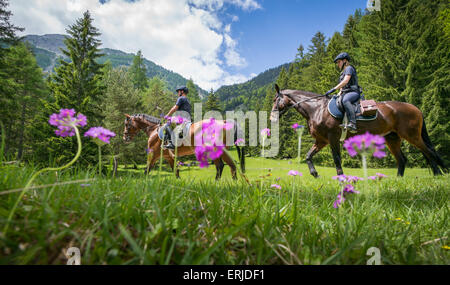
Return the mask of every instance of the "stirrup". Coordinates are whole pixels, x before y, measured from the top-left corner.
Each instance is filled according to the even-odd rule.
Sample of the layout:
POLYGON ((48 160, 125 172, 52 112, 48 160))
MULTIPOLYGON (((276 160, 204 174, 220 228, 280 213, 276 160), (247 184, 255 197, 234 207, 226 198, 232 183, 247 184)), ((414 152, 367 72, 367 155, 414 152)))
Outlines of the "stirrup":
POLYGON ((175 149, 175 145, 171 142, 167 143, 167 144, 162 146, 163 149, 168 149, 173 150, 175 149))

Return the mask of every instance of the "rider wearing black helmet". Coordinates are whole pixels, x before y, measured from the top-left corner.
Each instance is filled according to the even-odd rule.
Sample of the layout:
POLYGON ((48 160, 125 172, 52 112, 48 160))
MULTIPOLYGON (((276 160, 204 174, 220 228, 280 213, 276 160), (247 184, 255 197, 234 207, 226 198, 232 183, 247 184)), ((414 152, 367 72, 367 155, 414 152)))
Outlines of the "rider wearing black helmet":
POLYGON ((339 70, 342 70, 339 80, 340 83, 335 87, 327 92, 325 95, 329 95, 333 93, 337 90, 340 90, 339 95, 344 96, 342 101, 349 120, 349 124, 347 126, 341 125, 341 127, 346 127, 352 132, 357 132, 355 110, 353 104, 357 102, 360 98, 360 89, 358 85, 358 80, 355 68, 349 64, 350 60, 350 56, 346 52, 342 52, 336 57, 334 61, 338 66, 339 70))
MULTIPOLYGON (((174 105, 168 113, 166 117, 170 117, 171 115, 177 111, 181 112, 180 113, 179 115, 190 121, 191 119, 191 107, 188 97, 187 99, 187 95, 189 91, 187 87, 185 86, 180 86, 176 89, 178 96, 178 98, 175 105, 174 105)), ((164 148, 173 149, 175 148, 175 146, 171 140, 172 135, 172 131, 169 127, 165 129, 169 132, 168 138, 169 138, 168 144, 164 145, 164 148)), ((165 126, 169 126, 172 122, 168 122, 165 126)))

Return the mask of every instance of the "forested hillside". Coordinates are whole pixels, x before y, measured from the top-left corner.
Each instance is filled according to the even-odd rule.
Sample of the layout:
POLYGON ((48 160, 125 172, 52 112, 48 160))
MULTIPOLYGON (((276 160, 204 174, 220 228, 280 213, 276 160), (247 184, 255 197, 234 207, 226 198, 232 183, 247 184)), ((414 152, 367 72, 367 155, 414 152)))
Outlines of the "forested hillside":
MULTIPOLYGON (((54 68, 58 65, 58 60, 61 56, 64 60, 68 60, 60 50, 65 48, 64 40, 65 36, 57 34, 49 34, 41 36, 33 35, 26 35, 23 40, 31 44, 32 50, 36 57, 38 65, 46 72, 53 72, 54 68)), ((173 90, 180 85, 186 84, 187 79, 176 73, 160 66, 151 61, 144 58, 144 63, 146 66, 147 71, 146 76, 152 78, 157 76, 166 82, 169 89, 173 90)), ((127 67, 132 65, 134 54, 126 53, 122 51, 108 48, 104 48, 100 50, 104 55, 98 58, 99 63, 111 62, 112 67, 126 66, 127 67)), ((208 93, 207 92, 196 85, 202 97, 208 93)))
POLYGON ((244 83, 243 83, 220 87, 215 93, 215 94, 222 103, 222 109, 226 111, 229 110, 233 110, 237 108, 244 110, 253 110, 257 109, 265 95, 268 86, 274 83, 282 68, 288 68, 289 64, 287 63, 268 70, 261 73, 252 79, 244 83))

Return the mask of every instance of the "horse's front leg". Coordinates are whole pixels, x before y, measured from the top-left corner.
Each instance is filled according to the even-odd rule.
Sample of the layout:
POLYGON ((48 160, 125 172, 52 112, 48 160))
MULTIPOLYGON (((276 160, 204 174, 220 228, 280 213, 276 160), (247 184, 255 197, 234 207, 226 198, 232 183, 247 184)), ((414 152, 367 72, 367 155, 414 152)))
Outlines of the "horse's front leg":
POLYGON ((341 157, 340 140, 339 142, 340 135, 336 134, 330 134, 329 137, 330 146, 337 173, 337 175, 339 175, 343 174, 343 170, 341 164, 341 157))
POLYGON ((316 170, 312 161, 313 156, 317 153, 324 147, 328 144, 324 142, 322 142, 316 141, 314 145, 312 147, 307 154, 306 159, 306 161, 310 171, 310 174, 316 178, 318 177, 318 173, 316 170))
POLYGON ((172 171, 174 171, 176 167, 176 178, 180 178, 179 173, 179 168, 177 167, 173 164, 175 164, 175 157, 174 152, 166 150, 168 151, 168 155, 167 158, 168 162, 172 169, 172 171))

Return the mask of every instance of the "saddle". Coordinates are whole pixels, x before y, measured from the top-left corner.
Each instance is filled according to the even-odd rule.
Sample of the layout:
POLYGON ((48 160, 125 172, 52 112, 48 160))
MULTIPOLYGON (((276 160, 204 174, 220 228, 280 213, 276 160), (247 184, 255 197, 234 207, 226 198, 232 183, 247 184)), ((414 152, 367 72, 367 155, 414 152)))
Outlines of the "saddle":
POLYGON ((172 137, 170 139, 166 134, 165 130, 167 129, 171 130, 171 129, 170 125, 165 125, 161 126, 158 130, 158 136, 161 140, 165 141, 169 139, 175 144, 175 139, 177 139, 177 143, 179 147, 180 146, 186 142, 189 141, 190 144, 190 139, 189 133, 192 122, 188 121, 187 121, 175 127, 172 133, 172 137))
MULTIPOLYGON (((375 100, 365 100, 363 94, 360 100, 351 105, 355 108, 356 120, 361 121, 367 121, 376 120, 378 112, 375 100)), ((335 95, 329 102, 328 106, 328 110, 331 115, 335 118, 339 120, 343 119, 345 115, 345 110, 342 101, 342 96, 335 95)))

